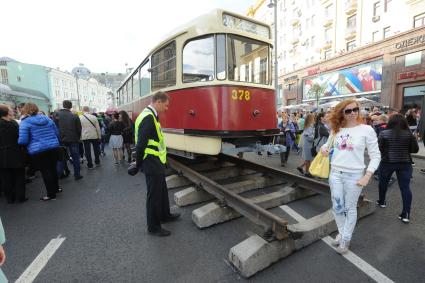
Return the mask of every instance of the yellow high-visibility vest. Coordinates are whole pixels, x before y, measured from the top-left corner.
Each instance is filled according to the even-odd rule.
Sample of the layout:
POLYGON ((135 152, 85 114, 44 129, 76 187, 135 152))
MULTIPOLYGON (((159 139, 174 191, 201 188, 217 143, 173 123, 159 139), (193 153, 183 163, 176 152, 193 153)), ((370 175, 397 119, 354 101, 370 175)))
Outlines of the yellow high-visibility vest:
POLYGON ((156 129, 159 140, 159 142, 149 138, 147 146, 151 146, 155 148, 146 147, 144 152, 143 159, 145 159, 149 153, 150 154, 156 156, 160 159, 161 163, 166 164, 166 147, 160 123, 157 120, 154 114, 149 108, 145 108, 138 116, 135 122, 135 142, 137 145, 138 139, 138 134, 139 126, 143 119, 149 115, 152 115, 156 129))

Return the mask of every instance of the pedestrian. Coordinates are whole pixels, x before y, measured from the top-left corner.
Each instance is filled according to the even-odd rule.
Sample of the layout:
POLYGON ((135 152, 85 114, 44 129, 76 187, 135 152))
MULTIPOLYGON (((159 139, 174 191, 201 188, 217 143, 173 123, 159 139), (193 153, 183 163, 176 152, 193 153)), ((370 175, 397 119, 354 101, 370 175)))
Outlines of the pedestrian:
POLYGON ((327 143, 321 148, 322 152, 326 157, 331 152, 331 167, 329 179, 333 212, 339 233, 333 242, 339 254, 343 254, 347 253, 357 219, 357 203, 363 187, 369 183, 371 177, 379 165, 380 157, 376 133, 371 126, 363 124, 363 119, 359 116, 360 106, 358 102, 354 99, 348 99, 342 101, 336 105, 329 118, 332 130, 330 134, 335 136, 328 141, 333 141, 332 146, 327 143), (364 174, 365 165, 364 157, 366 148, 370 159, 370 161, 364 174))
POLYGON ((41 198, 42 201, 46 201, 56 199, 56 193, 63 190, 59 188, 56 164, 58 160, 59 148, 59 133, 56 126, 52 120, 46 116, 41 114, 38 114, 39 110, 36 104, 32 103, 26 103, 24 109, 28 116, 21 123, 19 129, 19 136, 18 143, 21 145, 26 145, 28 153, 33 161, 33 163, 41 172, 46 189, 47 195, 41 198))
POLYGON ((146 208, 147 218, 148 232, 153 235, 158 236, 169 236, 171 232, 161 227, 161 223, 163 223, 176 220, 181 214, 174 214, 170 213, 168 193, 167 185, 165 180, 166 148, 163 135, 159 121, 158 114, 167 111, 169 104, 169 96, 163 92, 157 92, 152 97, 150 105, 143 110, 138 117, 135 124, 136 154, 136 160, 137 168, 141 168, 145 175, 147 190, 146 208))
POLYGON ((313 157, 311 153, 311 150, 313 146, 314 134, 314 127, 315 115, 311 113, 306 116, 305 120, 304 129, 302 133, 302 154, 303 164, 297 167, 297 170, 302 174, 307 177, 312 177, 312 176, 309 172, 309 170, 310 164, 313 159, 313 157))
POLYGON ((1 269, 1 266, 3 266, 5 262, 6 258, 5 250, 4 250, 3 246, 6 240, 4 230, 1 219, 0 220, 0 283, 7 283, 8 281, 6 277, 1 269))
POLYGON ((25 192, 25 157, 23 148, 18 145, 19 125, 14 119, 13 110, 6 105, 0 103, 0 177, 2 185, 4 189, 5 195, 8 203, 13 203, 16 201, 21 203, 26 201, 25 192))
MULTIPOLYGON (((425 148, 425 115, 421 114, 423 115, 420 115, 420 119, 418 124, 418 128, 417 129, 419 137, 421 138, 425 148)), ((420 173, 425 174, 425 168, 419 170, 420 173)))
POLYGON ((90 110, 88 106, 84 106, 82 115, 79 117, 82 129, 81 135, 81 139, 83 143, 85 155, 86 156, 87 164, 88 169, 94 169, 93 164, 91 151, 91 147, 93 147, 96 168, 100 166, 100 146, 101 132, 99 123, 97 118, 93 115, 89 113, 90 110))
MULTIPOLYGON (((314 152, 316 153, 313 157, 315 156, 320 149, 327 141, 329 137, 329 129, 326 127, 325 122, 326 124, 325 113, 321 112, 317 114, 315 123, 314 128, 314 139, 313 144, 314 152)), ((312 152, 313 154, 313 149, 312 152)))
POLYGON ((124 127, 122 134, 123 138, 123 157, 125 160, 124 155, 124 149, 127 153, 127 160, 130 164, 132 160, 131 155, 131 147, 134 143, 134 125, 129 116, 127 112, 123 110, 119 112, 120 118, 119 118, 122 123, 123 123, 124 127))
POLYGON ((279 125, 279 127, 281 135, 279 138, 279 142, 280 144, 285 146, 286 147, 286 151, 284 153, 280 153, 281 165, 283 167, 284 167, 288 160, 291 148, 295 141, 295 139, 296 131, 294 126, 293 123, 289 122, 288 115, 284 112, 281 113, 282 120, 279 125))
POLYGON ((391 116, 388 122, 387 129, 381 132, 378 138, 379 146, 382 156, 379 172, 379 199, 375 202, 382 208, 386 207, 386 194, 391 175, 396 172, 403 203, 403 208, 401 213, 398 217, 403 223, 410 223, 410 215, 412 198, 412 194, 410 188, 410 184, 413 168, 411 162, 411 153, 416 153, 420 150, 416 139, 411 132, 407 121, 401 114, 396 114, 391 116))
POLYGON ((71 112, 72 106, 72 102, 68 100, 63 100, 63 109, 59 110, 57 117, 58 121, 60 137, 60 144, 67 147, 71 156, 74 172, 74 179, 79 180, 84 177, 80 174, 80 160, 79 145, 82 129, 81 122, 78 116, 71 112))
POLYGON ((122 152, 123 144, 123 138, 122 133, 124 128, 124 124, 119 120, 119 113, 114 113, 113 117, 113 121, 109 124, 108 131, 111 134, 109 144, 112 148, 115 161, 115 165, 118 165, 123 159, 123 150, 122 152))
POLYGON ((97 113, 93 113, 93 115, 97 117, 99 124, 101 132, 100 147, 100 154, 101 156, 105 156, 106 155, 104 150, 105 148, 105 138, 106 130, 104 113, 100 113, 96 115, 95 114, 97 113))

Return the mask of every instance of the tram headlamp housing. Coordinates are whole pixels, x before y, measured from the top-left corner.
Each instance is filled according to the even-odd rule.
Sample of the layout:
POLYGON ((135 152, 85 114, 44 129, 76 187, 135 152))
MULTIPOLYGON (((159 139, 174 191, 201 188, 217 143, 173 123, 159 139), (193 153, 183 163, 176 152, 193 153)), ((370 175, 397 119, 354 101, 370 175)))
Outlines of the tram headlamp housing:
POLYGON ((223 14, 223 25, 230 28, 242 31, 251 33, 268 38, 270 38, 270 31, 268 27, 257 23, 253 22, 231 15, 227 14, 223 14))

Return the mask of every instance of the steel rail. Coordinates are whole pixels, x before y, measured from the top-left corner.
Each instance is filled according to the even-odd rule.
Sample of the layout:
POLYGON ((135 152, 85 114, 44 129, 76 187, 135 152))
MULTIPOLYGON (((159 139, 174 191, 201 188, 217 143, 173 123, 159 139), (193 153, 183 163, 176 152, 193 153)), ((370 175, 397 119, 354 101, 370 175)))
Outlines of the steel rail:
POLYGON ((232 192, 221 185, 197 172, 172 158, 168 157, 168 163, 173 169, 182 174, 187 178, 222 202, 226 204, 256 224, 264 228, 265 232, 268 233, 272 232, 278 240, 283 240, 289 236, 287 229, 288 222, 246 199, 232 192))
POLYGON ((330 196, 330 188, 328 184, 317 180, 287 172, 281 171, 271 167, 265 165, 261 165, 250 161, 233 156, 225 154, 219 154, 218 159, 230 162, 247 169, 251 169, 258 172, 262 173, 265 175, 272 175, 278 177, 283 178, 290 183, 294 184, 291 186, 296 186, 307 189, 312 190, 320 194, 330 196))

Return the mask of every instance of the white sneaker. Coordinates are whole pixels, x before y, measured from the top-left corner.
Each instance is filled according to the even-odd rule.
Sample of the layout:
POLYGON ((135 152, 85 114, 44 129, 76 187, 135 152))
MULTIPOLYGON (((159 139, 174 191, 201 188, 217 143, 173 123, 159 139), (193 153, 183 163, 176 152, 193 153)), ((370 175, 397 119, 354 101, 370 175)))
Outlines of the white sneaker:
POLYGON ((334 240, 333 238, 331 242, 332 246, 336 247, 339 246, 341 240, 341 236, 339 233, 335 238, 334 240))
POLYGON ((347 253, 349 249, 348 250, 349 246, 349 243, 351 242, 342 240, 341 239, 340 244, 336 249, 336 251, 337 253, 342 255, 347 253))

